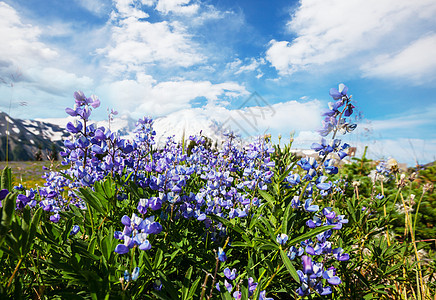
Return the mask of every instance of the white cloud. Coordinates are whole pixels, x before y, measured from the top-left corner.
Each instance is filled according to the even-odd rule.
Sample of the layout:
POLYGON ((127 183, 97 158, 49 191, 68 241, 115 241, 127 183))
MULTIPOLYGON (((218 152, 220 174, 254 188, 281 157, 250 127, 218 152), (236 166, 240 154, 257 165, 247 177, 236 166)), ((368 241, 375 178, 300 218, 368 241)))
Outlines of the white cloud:
POLYGON ((400 77, 408 79, 413 83, 422 84, 435 79, 436 75, 436 55, 434 55, 436 47, 436 33, 424 36, 414 41, 399 53, 382 55, 375 58, 375 60, 363 65, 362 68, 365 76, 370 77, 391 78, 400 77))
POLYGON ((156 6, 156 10, 164 14, 172 13, 179 14, 188 15, 192 15, 196 13, 199 9, 200 7, 197 3, 192 4, 188 4, 192 1, 190 0, 159 0, 156 6))
POLYGON ((238 109, 229 109, 221 110, 215 107, 210 107, 212 113, 211 117, 225 129, 231 129, 244 136, 255 136, 270 133, 276 138, 280 133, 287 139, 292 131, 308 131, 318 129, 320 122, 319 114, 320 110, 320 103, 316 100, 302 104, 296 101, 290 101, 269 105, 261 99, 256 99, 256 94, 254 94, 244 102, 242 107, 238 109), (256 102, 260 105, 254 106, 250 106, 256 102))
POLYGON ((250 72, 258 70, 260 66, 265 64, 265 60, 262 58, 258 59, 254 58, 251 58, 247 64, 240 66, 238 70, 234 73, 237 74, 239 74, 245 72, 250 72))
POLYGON ((9 65, 14 66, 12 69, 24 69, 38 65, 42 63, 47 63, 58 57, 58 52, 40 41, 39 40, 42 31, 37 26, 33 26, 29 24, 24 24, 15 10, 10 6, 3 2, 0 2, 0 36, 2 37, 2 41, 0 44, 0 60, 9 62, 9 65))
POLYGON ((359 157, 363 154, 364 147, 368 145, 367 156, 368 158, 376 160, 385 160, 392 157, 401 163, 405 163, 409 166, 415 166, 417 162, 421 164, 432 162, 436 160, 436 140, 434 139, 399 138, 397 139, 378 139, 370 141, 353 143, 353 146, 357 146, 357 151, 356 156, 359 157))
MULTIPOLYGON (((82 70, 78 64, 72 65, 76 58, 71 56, 65 51, 43 41, 45 37, 63 36, 72 29, 68 25, 60 26, 47 35, 45 31, 51 29, 49 25, 39 25, 33 20, 25 20, 15 9, 4 2, 0 2, 0 35, 2 39, 0 46, 0 77, 8 83, 14 83, 13 88, 5 85, 0 85, 0 94, 4 95, 5 99, 11 99, 12 107, 11 113, 19 111, 21 118, 25 115, 41 115, 52 114, 53 110, 47 114, 47 107, 54 110, 58 109, 61 115, 64 100, 66 95, 71 96, 77 88, 88 88, 92 85, 93 81, 90 77, 81 75, 82 70), (23 101, 29 104, 25 107, 18 107, 18 103, 23 101), (73 70, 79 70, 78 74, 73 70)), ((6 105, 1 102, 1 106, 6 105)))
POLYGON ((267 60, 282 74, 291 74, 299 70, 325 64, 338 62, 342 65, 347 64, 343 61, 352 56, 359 63, 374 56, 378 53, 391 52, 414 40, 435 26, 436 1, 430 0, 415 1, 403 0, 352 0, 348 1, 336 0, 302 0, 300 7, 296 10, 288 24, 289 31, 296 36, 292 41, 283 41, 271 40, 266 55, 267 60), (401 31, 401 35, 396 33, 401 31))
POLYGON ((97 94, 103 99, 107 99, 115 109, 119 110, 125 113, 130 112, 133 116, 138 117, 145 115, 160 116, 179 110, 189 108, 192 100, 203 96, 209 103, 213 103, 221 99, 231 98, 247 94, 245 87, 233 82, 226 82, 218 84, 214 84, 209 81, 193 81, 185 80, 156 82, 150 75, 139 74, 136 80, 124 80, 112 82, 104 84, 97 88, 97 94))
POLYGON ((33 68, 25 71, 24 75, 31 86, 49 93, 54 93, 62 95, 66 93, 70 93, 75 90, 79 87, 86 90, 91 89, 94 82, 93 79, 87 76, 78 76, 75 74, 67 72, 61 69, 50 67, 45 68, 39 68, 37 69, 33 68))
POLYGON ((199 46, 193 41, 183 25, 179 22, 172 22, 164 21, 152 23, 142 19, 147 17, 144 12, 133 6, 131 1, 127 0, 117 0, 116 5, 118 12, 112 12, 111 40, 107 47, 98 49, 96 53, 105 55, 108 61, 108 70, 112 73, 117 74, 125 72, 143 72, 148 66, 152 66, 158 64, 163 67, 190 67, 204 61, 203 55, 199 53, 199 46))
POLYGON ((143 18, 147 18, 150 16, 142 10, 140 8, 141 2, 137 0, 114 0, 113 2, 117 11, 117 14, 116 12, 112 12, 112 18, 116 19, 117 18, 133 18, 138 19, 143 18))
POLYGON ((425 107, 425 109, 415 110, 411 109, 409 112, 398 115, 386 115, 384 119, 380 120, 368 120, 368 127, 372 131, 377 134, 383 135, 384 132, 388 132, 392 135, 413 138, 422 138, 425 136, 430 137, 436 137, 434 130, 434 122, 436 114, 436 105, 430 105, 425 107))
POLYGON ((110 8, 110 2, 106 0, 75 0, 78 4, 92 13, 98 16, 102 16, 108 12, 110 8))
POLYGON ((315 131, 302 130, 294 137, 294 140, 292 144, 293 148, 306 149, 310 149, 310 145, 315 142, 319 142, 321 138, 319 134, 315 131))

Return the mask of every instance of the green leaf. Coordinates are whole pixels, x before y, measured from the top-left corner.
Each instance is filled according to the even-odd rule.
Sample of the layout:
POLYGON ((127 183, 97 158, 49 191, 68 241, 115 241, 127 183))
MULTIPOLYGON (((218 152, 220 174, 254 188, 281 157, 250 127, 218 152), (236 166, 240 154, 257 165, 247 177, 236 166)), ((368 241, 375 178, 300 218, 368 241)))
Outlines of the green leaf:
POLYGON ((261 196, 269 203, 271 207, 274 207, 275 205, 275 200, 273 196, 267 192, 262 190, 260 190, 258 191, 261 196))
POLYGON ((13 186, 12 185, 12 175, 11 168, 9 167, 5 167, 2 172, 1 177, 0 185, 0 189, 7 189, 8 191, 12 191, 13 186))
POLYGON ((94 254, 96 248, 97 242, 97 236, 92 236, 87 249, 89 253, 94 254))
POLYGON ((225 292, 221 294, 222 299, 225 300, 233 300, 233 298, 228 291, 225 291, 225 292))
POLYGON ((61 241, 62 239, 62 243, 65 243, 68 238, 70 233, 75 219, 74 220, 74 216, 73 218, 69 218, 66 223, 65 228, 62 234, 61 241))
POLYGON ((104 211, 100 202, 98 198, 94 196, 93 191, 88 188, 79 188, 79 192, 77 192, 78 196, 84 200, 90 206, 102 214, 104 214, 104 211))
POLYGON ((318 234, 333 228, 337 225, 329 225, 327 226, 321 226, 311 230, 309 232, 295 238, 289 241, 287 244, 292 245, 308 239, 318 234))
POLYGON ((188 295, 189 287, 191 279, 193 268, 193 266, 190 266, 190 267, 187 272, 186 271, 185 277, 183 281, 182 292, 182 298, 183 300, 187 300, 188 299, 188 295))
POLYGON ((195 292, 199 283, 201 279, 201 277, 198 277, 192 285, 188 293, 188 295, 186 299, 193 299, 195 292))
POLYGON ((159 271, 159 277, 163 284, 163 289, 169 293, 171 297, 171 299, 179 299, 177 290, 174 286, 173 284, 166 276, 162 271, 159 271))
POLYGON ((33 216, 30 226, 30 228, 28 236, 28 240, 26 244, 25 251, 25 253, 27 253, 31 250, 31 246, 33 245, 36 232, 43 212, 43 210, 41 206, 35 213, 33 216))
POLYGON ((241 288, 241 295, 242 293, 241 297, 242 295, 241 299, 248 299, 248 288, 244 285, 242 285, 241 288))
POLYGON ((287 256, 283 250, 284 249, 280 249, 280 254, 283 262, 289 272, 293 278, 298 283, 300 283, 300 280, 297 272, 296 271, 296 270, 288 256, 287 256))
POLYGON ((4 236, 9 229, 15 210, 16 200, 17 194, 13 193, 9 193, 5 198, 3 201, 3 207, 1 211, 2 213, 1 217, 0 236, 4 236))
POLYGON ((278 250, 279 248, 278 244, 270 242, 265 242, 263 243, 259 246, 256 248, 260 251, 261 250, 278 250))
POLYGON ((211 215, 213 216, 209 216, 213 219, 215 219, 219 221, 224 224, 227 228, 234 230, 239 233, 244 240, 252 247, 252 242, 250 238, 249 238, 244 230, 238 226, 239 225, 234 224, 228 220, 221 217, 215 216, 217 215, 211 215))
POLYGON ((290 201, 284 213, 283 218, 282 225, 282 229, 281 233, 287 234, 288 232, 288 225, 289 215, 291 211, 292 205, 292 201, 290 201))
POLYGON ((261 217, 260 220, 265 226, 267 228, 268 234, 269 234, 271 239, 274 241, 276 240, 276 236, 274 231, 269 221, 266 217, 261 217))
POLYGON ((114 239, 112 238, 113 234, 108 234, 110 235, 106 235, 104 238, 100 239, 100 247, 103 257, 107 260, 105 261, 110 262, 111 255, 113 254, 113 241, 114 239))
POLYGON ((156 271, 159 267, 163 259, 163 252, 161 248, 158 248, 157 252, 155 256, 154 264, 154 268, 156 271))

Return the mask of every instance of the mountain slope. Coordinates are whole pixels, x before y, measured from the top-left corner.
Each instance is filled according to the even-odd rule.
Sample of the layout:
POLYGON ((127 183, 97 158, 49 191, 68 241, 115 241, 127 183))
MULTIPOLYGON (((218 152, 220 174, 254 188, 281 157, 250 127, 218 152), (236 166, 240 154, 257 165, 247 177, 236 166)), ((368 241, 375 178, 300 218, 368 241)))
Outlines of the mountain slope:
POLYGON ((5 112, 0 112, 0 160, 6 160, 6 145, 8 145, 8 157, 10 161, 25 160, 35 160, 40 153, 42 157, 45 161, 47 155, 51 152, 59 151, 63 145, 63 140, 69 136, 68 132, 57 125, 39 121, 15 119, 9 116, 5 112))

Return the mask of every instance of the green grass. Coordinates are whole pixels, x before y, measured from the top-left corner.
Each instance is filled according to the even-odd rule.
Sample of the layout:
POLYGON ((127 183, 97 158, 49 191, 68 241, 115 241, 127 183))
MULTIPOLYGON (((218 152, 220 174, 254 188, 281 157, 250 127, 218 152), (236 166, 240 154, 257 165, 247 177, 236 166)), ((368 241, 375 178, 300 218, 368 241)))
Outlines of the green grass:
MULTIPOLYGON (((14 185, 21 184, 27 188, 33 188, 37 186, 42 186, 46 180, 40 177, 45 174, 45 170, 42 170, 43 166, 50 168, 52 162, 48 161, 13 161, 8 163, 9 167, 12 169, 12 173, 14 178, 14 185)), ((66 168, 60 165, 60 161, 55 162, 53 166, 55 170, 65 169, 66 168)), ((0 161, 0 170, 3 170, 8 164, 4 161, 0 161)))

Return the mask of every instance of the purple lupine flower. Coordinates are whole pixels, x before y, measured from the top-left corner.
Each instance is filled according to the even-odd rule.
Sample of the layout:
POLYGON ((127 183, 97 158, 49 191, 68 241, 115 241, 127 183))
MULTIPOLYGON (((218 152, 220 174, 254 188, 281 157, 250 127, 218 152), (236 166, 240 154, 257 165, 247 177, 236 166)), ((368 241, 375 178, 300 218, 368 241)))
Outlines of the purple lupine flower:
POLYGON ((323 250, 323 248, 319 245, 321 244, 316 244, 315 247, 310 246, 312 245, 307 245, 305 250, 307 254, 314 255, 318 255, 322 254, 323 250))
POLYGON ((345 254, 343 249, 339 247, 332 250, 334 257, 339 261, 345 261, 349 260, 349 254, 346 253, 345 254))
POLYGON ((305 201, 304 208, 305 210, 309 212, 315 212, 319 210, 319 206, 317 205, 311 205, 311 204, 313 200, 310 198, 309 198, 305 201))
POLYGON ((139 249, 142 250, 146 251, 151 249, 151 245, 147 238, 148 234, 143 232, 136 234, 134 238, 133 239, 136 244, 137 244, 139 249))
POLYGON ((230 280, 234 280, 237 276, 237 274, 236 269, 232 269, 232 270, 231 272, 229 268, 225 268, 224 271, 224 275, 230 280))
POLYGON ((77 123, 77 126, 75 126, 70 122, 67 123, 66 128, 69 132, 73 133, 77 133, 81 131, 83 127, 82 123, 79 120, 77 123))
POLYGON ((57 213, 55 214, 50 216, 50 218, 49 218, 51 222, 58 223, 60 219, 60 215, 57 213))
POLYGON ((79 225, 74 225, 70 233, 70 236, 75 236, 80 230, 80 229, 79 225))
POLYGON ((322 225, 322 221, 318 216, 314 216, 313 219, 308 219, 310 220, 306 221, 306 226, 307 226, 312 229, 322 225))
POLYGON ((224 285, 228 292, 231 293, 231 292, 233 288, 232 283, 231 285, 228 281, 227 283, 227 280, 224 280, 224 285))
POLYGON ((162 288, 162 282, 158 279, 156 279, 153 284, 153 288, 157 291, 160 291, 162 288))
POLYGON ((6 189, 1 189, 3 190, 0 190, 0 207, 2 207, 2 203, 1 200, 5 199, 6 197, 9 193, 10 192, 6 189))
POLYGON ((251 277, 249 277, 248 280, 248 286, 249 296, 251 296, 254 292, 256 289, 258 285, 259 284, 253 281, 255 280, 251 277))
POLYGON ((329 283, 333 285, 338 285, 342 282, 340 278, 338 276, 334 276, 336 275, 336 270, 334 267, 330 267, 330 268, 323 272, 323 278, 327 280, 328 282, 329 283))
POLYGON ((286 234, 282 233, 283 234, 278 234, 276 239, 277 243, 281 245, 285 245, 288 239, 288 236, 286 234))
POLYGON ((340 85, 339 83, 339 89, 333 88, 331 88, 329 93, 332 98, 336 100, 340 99, 345 96, 347 96, 348 87, 341 83, 340 85))
POLYGON ((292 260, 296 258, 294 257, 298 256, 296 255, 300 256, 304 253, 304 249, 301 247, 298 248, 298 250, 295 246, 291 246, 289 249, 287 256, 292 260))
POLYGON ((344 116, 347 117, 351 116, 353 112, 353 108, 354 108, 356 107, 351 104, 348 104, 347 108, 344 113, 344 116))
POLYGON ((137 208, 138 212, 141 214, 145 214, 147 212, 147 208, 149 204, 149 203, 148 199, 141 198, 139 201, 137 208))
POLYGON ((70 108, 66 108, 65 110, 68 115, 69 113, 69 115, 74 117, 78 115, 77 111, 74 109, 70 108))
POLYGON ((115 249, 114 252, 118 253, 119 254, 125 254, 129 252, 129 249, 133 248, 134 244, 134 241, 128 236, 124 236, 124 244, 118 244, 115 249))
POLYGON ((304 274, 312 274, 313 272, 312 268, 313 268, 312 260, 311 257, 307 256, 308 255, 304 255, 302 256, 303 270, 304 274))
POLYGON ((265 291, 261 291, 259 296, 259 300, 273 300, 275 299, 268 297, 267 299, 266 295, 266 291, 264 290, 265 291))
POLYGON ((22 209, 31 201, 26 195, 20 194, 19 194, 16 199, 17 209, 21 210, 22 209))
POLYGON ((100 101, 98 97, 94 95, 92 95, 88 98, 87 99, 87 103, 91 105, 94 109, 99 107, 101 102, 100 101))
POLYGON ((224 251, 220 246, 218 249, 218 258, 221 262, 225 262, 227 259, 226 253, 224 251))
POLYGON ((126 271, 125 269, 124 274, 124 280, 125 282, 129 282, 130 280, 130 274, 127 269, 126 271))
POLYGON ((134 281, 137 280, 138 276, 139 278, 140 267, 135 267, 135 268, 132 273, 131 275, 131 279, 134 281))
POLYGON ((233 294, 233 298, 237 300, 241 299, 242 297, 242 293, 239 291, 235 291, 233 294))

